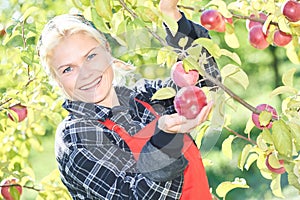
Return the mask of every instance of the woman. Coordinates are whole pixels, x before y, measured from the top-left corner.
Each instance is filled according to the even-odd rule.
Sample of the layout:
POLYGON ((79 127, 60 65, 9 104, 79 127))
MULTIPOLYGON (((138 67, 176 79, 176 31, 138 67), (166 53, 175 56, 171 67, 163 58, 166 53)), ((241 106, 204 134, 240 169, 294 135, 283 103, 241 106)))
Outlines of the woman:
MULTIPOLYGON (((211 199, 205 172, 202 163, 195 146, 187 135, 181 133, 187 133, 206 120, 212 105, 209 103, 194 120, 188 120, 175 112, 172 99, 161 101, 151 101, 152 95, 159 89, 165 86, 176 86, 170 79, 166 81, 156 80, 141 80, 132 88, 121 86, 113 85, 114 75, 113 68, 123 64, 112 56, 106 39, 91 23, 79 15, 62 15, 54 18, 46 25, 42 33, 38 47, 41 63, 48 69, 67 97, 63 107, 70 113, 57 129, 56 142, 56 155, 62 180, 68 189, 73 199, 192 199, 211 199), (196 169, 197 185, 188 185, 193 176, 192 168, 196 169), (184 152, 191 152, 190 147, 194 148, 194 155, 188 155, 184 152), (196 162, 186 158, 189 156, 195 158, 196 162)), ((208 37, 207 31, 198 25, 189 21, 176 8, 177 1, 162 0, 160 4, 161 11, 179 21, 179 31, 174 38, 168 30, 167 40, 171 46, 176 46, 180 36, 190 36, 190 42, 198 37, 208 37)), ((220 74, 212 57, 206 67, 208 72, 215 76, 220 74)))

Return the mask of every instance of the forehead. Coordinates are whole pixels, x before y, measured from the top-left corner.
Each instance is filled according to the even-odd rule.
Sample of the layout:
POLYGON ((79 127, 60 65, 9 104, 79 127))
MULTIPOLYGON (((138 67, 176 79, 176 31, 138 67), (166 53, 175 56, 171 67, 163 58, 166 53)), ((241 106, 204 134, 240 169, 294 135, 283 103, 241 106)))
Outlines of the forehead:
POLYGON ((74 34, 62 37, 58 44, 54 47, 49 56, 49 60, 50 60, 52 66, 60 66, 66 63, 71 63, 76 62, 92 49, 100 45, 100 42, 99 42, 91 36, 85 33, 81 32, 77 33, 74 33, 74 34))

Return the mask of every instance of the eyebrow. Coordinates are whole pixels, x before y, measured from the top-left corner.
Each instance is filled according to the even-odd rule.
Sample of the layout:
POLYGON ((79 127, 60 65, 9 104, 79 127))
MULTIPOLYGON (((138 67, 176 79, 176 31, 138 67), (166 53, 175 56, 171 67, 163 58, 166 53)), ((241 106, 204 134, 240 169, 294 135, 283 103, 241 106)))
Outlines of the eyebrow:
MULTIPOLYGON (((71 63, 65 63, 67 64, 60 65, 57 69, 58 71, 62 68, 66 66, 69 66, 73 64, 71 63)), ((97 47, 94 47, 87 52, 83 57, 87 57, 88 55, 89 53, 90 55, 90 51, 91 52, 99 46, 95 46, 97 47)))

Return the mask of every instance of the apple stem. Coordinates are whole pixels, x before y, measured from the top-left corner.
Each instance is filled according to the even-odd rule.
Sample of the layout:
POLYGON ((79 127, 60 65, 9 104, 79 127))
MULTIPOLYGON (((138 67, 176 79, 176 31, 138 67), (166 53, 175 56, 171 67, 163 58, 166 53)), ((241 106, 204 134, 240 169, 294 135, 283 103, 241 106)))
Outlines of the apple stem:
POLYGON ((237 137, 247 141, 253 144, 253 145, 257 145, 257 143, 255 141, 248 137, 248 138, 240 134, 226 126, 224 126, 225 129, 231 133, 232 133, 237 136, 237 137))
POLYGON ((42 191, 42 189, 35 188, 34 186, 27 186, 25 185, 23 186, 19 184, 6 184, 4 185, 0 185, 0 187, 9 187, 20 186, 20 187, 29 189, 34 190, 38 192, 42 191))
MULTIPOLYGON (((144 28, 145 27, 149 33, 159 41, 162 45, 166 47, 169 46, 166 42, 166 41, 153 31, 147 26, 145 24, 144 28)), ((119 1, 123 8, 131 14, 133 18, 138 19, 139 17, 133 10, 129 9, 125 2, 123 1, 125 0, 119 0, 119 1)))

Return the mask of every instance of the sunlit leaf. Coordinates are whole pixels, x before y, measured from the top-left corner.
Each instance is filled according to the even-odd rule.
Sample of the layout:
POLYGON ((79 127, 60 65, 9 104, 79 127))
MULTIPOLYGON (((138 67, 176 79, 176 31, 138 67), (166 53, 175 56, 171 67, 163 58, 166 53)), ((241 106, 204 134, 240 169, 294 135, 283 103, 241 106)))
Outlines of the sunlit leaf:
POLYGON ((226 44, 230 47, 236 49, 234 48, 239 48, 240 46, 239 41, 235 33, 233 32, 234 33, 229 33, 226 31, 224 35, 224 37, 226 44))
POLYGON ((151 99, 153 100, 157 99, 155 100, 159 100, 168 99, 174 97, 176 94, 176 90, 170 87, 164 87, 166 88, 162 88, 155 92, 152 97, 151 99))
POLYGON ((236 137, 235 137, 232 135, 231 135, 223 141, 222 146, 222 151, 224 155, 230 159, 232 159, 232 146, 231 148, 232 142, 236 137))
POLYGON ((272 113, 264 110, 259 114, 259 122, 261 126, 267 126, 270 122, 272 118, 273 114, 272 116, 272 113))
POLYGON ((290 131, 288 127, 285 123, 285 122, 281 120, 278 120, 273 122, 272 131, 272 136, 276 150, 281 154, 285 156, 290 157, 292 154, 292 140, 290 131))
POLYGON ((243 170, 245 162, 248 156, 251 149, 252 149, 252 145, 251 144, 247 144, 243 149, 240 155, 238 162, 238 167, 242 170, 243 170))
POLYGON ((218 58, 222 55, 221 52, 221 50, 219 46, 210 39, 206 38, 199 38, 195 40, 194 39, 193 44, 197 44, 201 45, 208 50, 208 51, 213 57, 218 58))
POLYGON ((172 35, 175 36, 178 30, 178 26, 177 21, 170 17, 164 14, 163 13, 162 19, 163 17, 164 24, 165 22, 168 27, 172 35))
POLYGON ((281 186, 280 182, 281 176, 279 173, 278 175, 276 175, 275 179, 273 179, 270 186, 273 194, 278 197, 283 198, 284 198, 283 194, 282 193, 281 186))
POLYGON ((292 87, 288 86, 280 86, 278 87, 271 92, 270 97, 271 97, 282 94, 297 94, 298 92, 298 90, 292 87))
POLYGON ((236 188, 249 188, 249 186, 247 184, 245 179, 241 178, 236 178, 235 181, 231 182, 228 181, 220 183, 216 189, 216 192, 219 197, 224 197, 228 194, 227 193, 236 188))
POLYGON ((222 77, 225 77, 232 80, 233 81, 239 84, 246 90, 249 84, 249 82, 248 75, 239 67, 231 64, 227 64, 229 65, 224 66, 221 70, 222 77))
POLYGON ((109 0, 96 0, 94 1, 95 7, 95 8, 99 16, 105 18, 103 19, 110 20, 112 18, 113 14, 112 15, 111 1, 109 0))
POLYGON ((258 156, 256 153, 251 153, 253 154, 250 154, 246 162, 245 167, 246 170, 250 170, 249 169, 253 163, 257 160, 258 156))
POLYGON ((296 68, 291 68, 291 69, 285 72, 282 76, 282 81, 285 86, 288 86, 293 87, 293 81, 294 75, 296 71, 296 68))
POLYGON ((241 65, 241 61, 239 56, 235 52, 231 52, 226 49, 221 49, 221 54, 230 58, 238 64, 241 65))
POLYGON ((188 37, 183 37, 182 39, 181 37, 178 43, 179 46, 183 48, 185 47, 188 41, 188 37))

